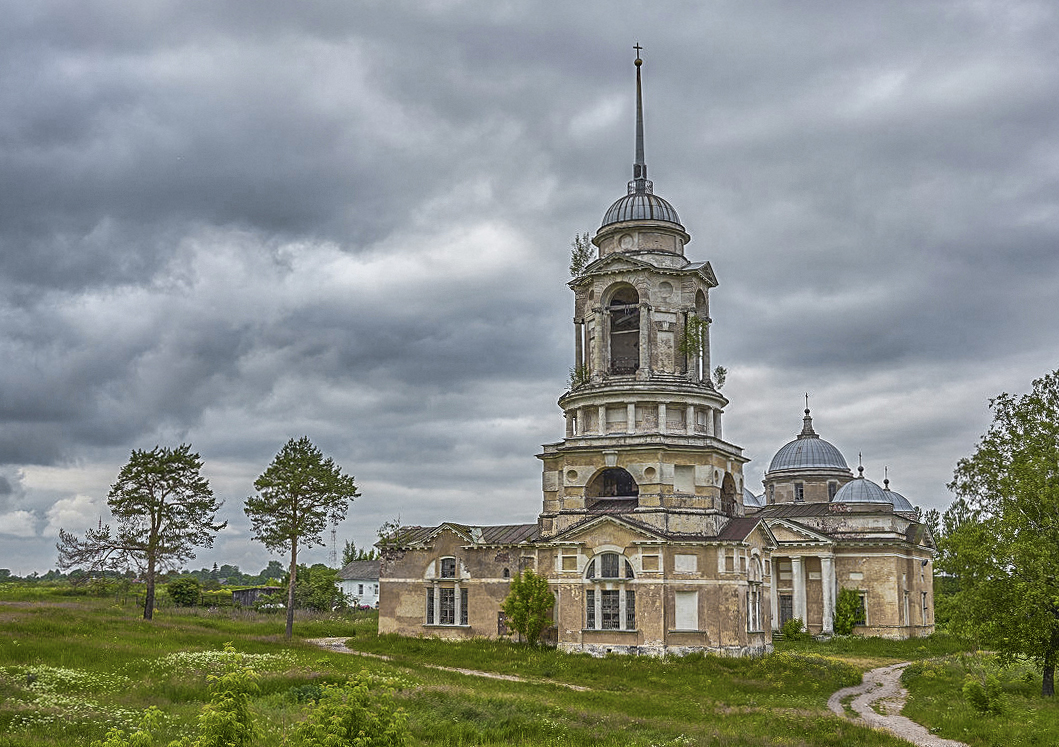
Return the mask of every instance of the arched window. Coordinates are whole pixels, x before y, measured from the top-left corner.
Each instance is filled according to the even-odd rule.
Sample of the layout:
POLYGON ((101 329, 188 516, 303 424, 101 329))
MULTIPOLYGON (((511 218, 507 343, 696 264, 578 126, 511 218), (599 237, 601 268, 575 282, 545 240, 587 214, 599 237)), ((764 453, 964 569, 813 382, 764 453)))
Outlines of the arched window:
POLYGON ((747 611, 747 630, 751 632, 761 631, 762 617, 761 613, 762 597, 762 582, 763 574, 761 560, 757 555, 752 555, 748 574, 747 611))
POLYGON ((593 478, 586 487, 585 494, 587 499, 628 498, 638 497, 638 486, 631 474, 625 469, 615 467, 604 469, 593 478))
POLYGON ((455 557, 447 556, 439 558, 428 566, 425 594, 425 625, 464 626, 468 625, 469 614, 468 605, 468 591, 466 587, 462 587, 460 581, 460 565, 455 557))
POLYGON ((639 336, 640 320, 639 299, 637 291, 631 286, 626 285, 617 289, 611 297, 608 307, 610 327, 610 374, 633 374, 639 369, 639 336))
POLYGON ((636 630, 635 592, 630 582, 635 578, 631 563, 620 554, 612 552, 604 552, 591 559, 586 567, 585 582, 588 586, 586 590, 585 629, 613 630, 636 630))

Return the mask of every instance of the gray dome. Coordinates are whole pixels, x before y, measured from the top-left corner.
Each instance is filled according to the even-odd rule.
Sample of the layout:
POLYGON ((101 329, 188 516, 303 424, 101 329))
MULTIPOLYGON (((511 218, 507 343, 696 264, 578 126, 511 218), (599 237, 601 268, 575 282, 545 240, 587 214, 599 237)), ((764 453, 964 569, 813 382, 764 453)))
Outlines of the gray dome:
POLYGON ((884 480, 884 493, 888 496, 894 507, 894 511, 910 512, 914 512, 915 508, 908 499, 901 494, 889 489, 889 479, 884 480))
POLYGON ((842 454, 834 445, 818 436, 813 429, 808 409, 803 420, 803 428, 797 439, 786 444, 775 454, 768 468, 769 473, 780 470, 823 469, 835 469, 849 472, 849 468, 842 454))
POLYGON ((745 507, 756 508, 760 508, 765 505, 764 496, 755 496, 748 488, 744 487, 743 490, 743 503, 745 507))
POLYGON ((872 481, 863 477, 863 472, 858 477, 847 483, 838 490, 832 501, 836 503, 881 503, 892 504, 891 497, 891 491, 885 491, 878 485, 872 481))
POLYGON ((635 220, 651 220, 675 223, 682 228, 675 208, 666 200, 649 192, 641 192, 637 191, 626 195, 615 201, 607 211, 602 221, 601 228, 616 223, 635 220))

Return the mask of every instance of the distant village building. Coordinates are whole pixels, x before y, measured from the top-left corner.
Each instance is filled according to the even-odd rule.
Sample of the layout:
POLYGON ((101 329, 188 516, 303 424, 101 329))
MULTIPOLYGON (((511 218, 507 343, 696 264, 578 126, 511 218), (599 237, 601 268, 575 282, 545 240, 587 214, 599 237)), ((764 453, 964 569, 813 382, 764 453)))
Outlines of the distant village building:
POLYGON ((262 597, 277 594, 284 591, 284 588, 273 586, 260 586, 232 590, 232 598, 234 603, 241 606, 248 607, 252 606, 258 602, 262 597))
POLYGON ((556 596, 551 642, 566 651, 660 654, 706 651, 739 655, 769 651, 773 635, 787 619, 800 618, 814 634, 832 634, 838 589, 853 588, 862 598, 864 615, 856 632, 902 639, 933 632, 932 538, 906 498, 851 472, 839 450, 816 434, 807 408, 800 435, 776 453, 765 476, 763 496, 757 496, 744 485, 742 449, 723 438, 723 412, 728 403, 711 378, 709 291, 719 284, 710 263, 687 260, 684 246, 691 240, 672 205, 654 193, 644 156, 641 60, 637 58, 636 156, 628 192, 608 209, 593 239, 598 255, 573 281, 575 369, 571 388, 558 399, 566 420, 564 440, 543 446, 543 507, 535 524, 485 526, 445 523, 431 527, 404 527, 382 547, 379 632, 458 638, 503 636, 507 630, 500 606, 509 589, 511 576, 528 567, 547 578, 556 596))
POLYGON ((377 607, 379 599, 380 569, 380 560, 352 561, 343 567, 338 574, 340 588, 345 597, 350 603, 362 607, 377 607))

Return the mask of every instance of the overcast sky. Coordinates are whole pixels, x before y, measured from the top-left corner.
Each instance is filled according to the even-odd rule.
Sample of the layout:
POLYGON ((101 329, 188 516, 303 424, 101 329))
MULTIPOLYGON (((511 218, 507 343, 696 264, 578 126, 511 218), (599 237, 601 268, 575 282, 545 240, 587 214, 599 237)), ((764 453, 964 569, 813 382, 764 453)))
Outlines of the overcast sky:
POLYGON ((531 522, 541 508, 539 446, 563 436, 558 399, 572 364, 572 295, 566 286, 571 238, 597 229, 606 208, 626 191, 634 148, 634 43, 643 44, 646 154, 656 192, 674 204, 691 236, 688 259, 711 262, 721 283, 712 295, 714 362, 729 368, 725 438, 745 448, 747 483, 756 493, 771 455, 797 434, 807 391, 818 432, 880 484, 887 466, 892 486, 922 508, 944 508, 955 461, 971 452, 990 421, 988 400, 1056 368, 1059 319, 1059 10, 1054 2, 710 2, 374 1, 292 2, 0 0, 0 558, 0 565, 20 574, 54 568, 58 527, 79 533, 107 517, 105 495, 131 450, 189 442, 199 451, 230 526, 190 566, 229 562, 255 573, 269 561, 241 511, 255 479, 289 437, 306 435, 357 479, 361 492, 337 538, 370 545, 380 523, 398 516, 405 524, 531 522))

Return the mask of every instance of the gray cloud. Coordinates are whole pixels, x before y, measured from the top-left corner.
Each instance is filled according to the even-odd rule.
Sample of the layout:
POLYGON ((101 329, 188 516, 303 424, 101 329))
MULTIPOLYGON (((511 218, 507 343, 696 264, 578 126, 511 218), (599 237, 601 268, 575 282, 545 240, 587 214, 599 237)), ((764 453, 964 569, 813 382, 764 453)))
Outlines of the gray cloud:
POLYGON ((632 43, 643 42, 648 160, 657 192, 673 202, 693 237, 688 256, 711 261, 721 281, 713 300, 715 361, 731 368, 726 435, 747 449, 751 488, 774 451, 799 431, 802 393, 810 390, 819 431, 880 481, 887 465, 894 487, 919 504, 941 506, 954 461, 969 452, 988 421, 987 398, 1019 388, 1055 365, 1059 274, 1059 20, 1048 2, 846 4, 661 3, 616 14, 606 4, 381 2, 220 4, 205 2, 0 2, 0 330, 0 478, 0 510, 16 531, 0 539, 0 554, 41 570, 54 563, 53 534, 65 522, 77 530, 99 520, 109 483, 132 449, 190 440, 201 452, 232 526, 201 560, 264 566, 267 557, 249 538, 239 509, 255 478, 288 437, 308 434, 358 478, 364 493, 341 531, 366 545, 375 527, 396 514, 411 522, 532 520, 539 508, 539 446, 563 433, 556 405, 573 352, 565 263, 572 234, 594 230, 607 206, 624 192, 632 156, 632 43))

